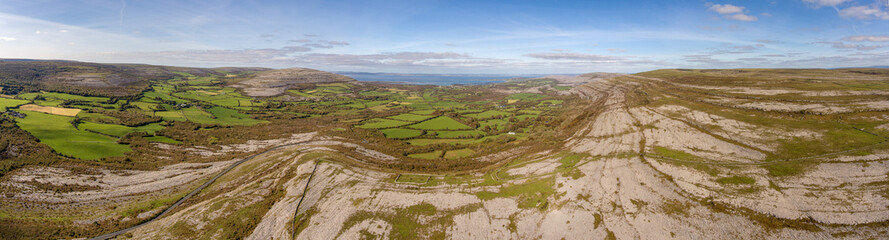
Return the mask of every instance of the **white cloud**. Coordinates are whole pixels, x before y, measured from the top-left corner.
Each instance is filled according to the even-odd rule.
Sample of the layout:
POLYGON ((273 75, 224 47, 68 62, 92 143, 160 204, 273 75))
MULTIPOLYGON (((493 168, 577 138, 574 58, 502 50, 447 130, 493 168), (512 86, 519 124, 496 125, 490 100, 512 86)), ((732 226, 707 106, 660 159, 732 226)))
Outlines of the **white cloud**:
POLYGON ((738 13, 740 14, 736 14, 729 16, 727 16, 727 18, 740 21, 757 21, 758 19, 757 17, 738 13))
POLYGON ((723 16, 724 18, 741 21, 757 21, 758 19, 757 17, 745 14, 746 11, 744 7, 728 4, 715 4, 709 3, 706 5, 710 6, 708 10, 715 12, 723 16))
POLYGON ((61 33, 66 33, 69 31, 67 30, 63 29, 58 31, 61 33))
POLYGON ((717 12, 717 13, 725 15, 739 13, 743 13, 745 7, 741 7, 729 4, 712 4, 714 5, 710 6, 709 10, 717 12))
POLYGON ((841 42, 833 41, 823 41, 814 43, 821 44, 831 45, 831 47, 838 49, 855 49, 861 51, 866 51, 878 49, 883 48, 888 46, 886 45, 874 45, 854 44, 850 44, 841 42))
POLYGON ((876 36, 874 35, 859 35, 857 36, 849 36, 842 39, 843 41, 858 42, 889 42, 889 35, 876 36))
POLYGON ((18 39, 11 37, 0 37, 0 41, 14 41, 18 39))
POLYGON ((852 0, 802 0, 802 1, 811 5, 815 7, 815 8, 819 8, 825 6, 836 6, 852 0))
POLYGON ((623 58, 612 56, 601 55, 593 54, 573 53, 567 52, 556 52, 554 53, 533 53, 525 54, 524 56, 541 59, 550 60, 570 60, 579 61, 602 62, 615 62, 623 58))
POLYGON ((859 19, 870 19, 872 18, 885 20, 889 20, 889 13, 884 9, 882 9, 878 6, 854 6, 842 10, 838 13, 843 17, 847 17, 859 19))

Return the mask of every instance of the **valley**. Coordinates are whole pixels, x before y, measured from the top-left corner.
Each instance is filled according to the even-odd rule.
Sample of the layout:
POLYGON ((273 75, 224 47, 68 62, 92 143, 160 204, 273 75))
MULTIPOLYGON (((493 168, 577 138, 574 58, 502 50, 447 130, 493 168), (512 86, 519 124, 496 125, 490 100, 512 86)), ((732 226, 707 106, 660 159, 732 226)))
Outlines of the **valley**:
POLYGON ((512 80, 488 85, 431 86, 362 82, 340 75, 307 69, 187 68, 141 65, 108 65, 72 62, 0 63, 16 80, 2 79, 0 146, 0 235, 15 238, 212 239, 477 239, 626 239, 717 238, 762 239, 883 238, 889 233, 889 69, 667 69, 631 74, 596 73, 512 80), (43 68, 37 78, 23 73, 43 68))

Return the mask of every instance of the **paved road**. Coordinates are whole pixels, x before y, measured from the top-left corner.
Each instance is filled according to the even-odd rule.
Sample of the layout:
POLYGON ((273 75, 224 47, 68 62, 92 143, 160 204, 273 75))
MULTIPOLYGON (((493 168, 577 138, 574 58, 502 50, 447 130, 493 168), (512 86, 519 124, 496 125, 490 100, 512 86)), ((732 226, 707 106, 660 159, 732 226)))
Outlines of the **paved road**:
POLYGON ((158 219, 168 213, 199 192, 211 184, 216 180, 237 166, 258 156, 269 152, 283 148, 298 145, 309 141, 303 141, 301 142, 278 146, 247 157, 234 163, 212 178, 180 199, 175 203, 156 216, 144 222, 137 225, 110 233, 105 234, 95 237, 89 239, 93 240, 106 240, 121 235, 150 223, 158 219))

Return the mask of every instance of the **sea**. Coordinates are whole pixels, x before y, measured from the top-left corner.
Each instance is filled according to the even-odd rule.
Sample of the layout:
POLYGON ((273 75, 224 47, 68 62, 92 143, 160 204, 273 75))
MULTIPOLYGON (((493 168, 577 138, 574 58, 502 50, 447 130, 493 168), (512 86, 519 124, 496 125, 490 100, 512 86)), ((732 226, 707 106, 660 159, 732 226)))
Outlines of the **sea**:
POLYGON ((348 72, 335 72, 335 73, 351 77, 359 81, 378 82, 423 85, 436 85, 440 86, 459 85, 480 85, 497 83, 501 83, 511 79, 541 77, 545 75, 511 75, 489 74, 411 74, 389 73, 348 72))

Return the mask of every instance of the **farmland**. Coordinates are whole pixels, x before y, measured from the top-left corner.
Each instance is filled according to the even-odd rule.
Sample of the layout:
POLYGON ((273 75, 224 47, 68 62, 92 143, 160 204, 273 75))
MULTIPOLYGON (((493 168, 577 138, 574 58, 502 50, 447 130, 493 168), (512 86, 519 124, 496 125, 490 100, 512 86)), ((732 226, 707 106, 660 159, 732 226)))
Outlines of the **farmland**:
MULTIPOLYGON (((828 238, 834 234, 864 236, 881 231, 885 218, 886 149, 889 130, 882 76, 878 70, 661 70, 630 75, 588 75, 588 84, 572 85, 547 78, 515 80, 480 86, 429 86, 290 78, 288 71, 255 70, 172 69, 137 86, 141 91, 83 92, 25 88, 5 94, 0 103, 7 110, 0 121, 0 169, 4 202, 0 206, 0 230, 5 236, 25 232, 38 238, 92 237, 146 221, 229 166, 235 166, 169 213, 129 233, 134 238, 292 238, 358 238, 371 235, 393 238, 478 238, 463 230, 471 229, 500 238, 561 238, 566 233, 635 238, 639 228, 669 229, 693 222, 712 222, 720 234, 735 229, 721 226, 746 226, 756 237, 828 238), (254 81, 261 72, 274 72, 260 82, 254 81), (845 86, 837 90, 827 90, 829 84, 845 86), (630 217, 643 221, 623 223, 630 217)), ((690 228, 685 232, 660 232, 658 238, 701 236, 698 228, 690 228)))
POLYGON ((130 151, 126 145, 118 144, 115 139, 98 134, 76 129, 71 123, 72 118, 32 111, 21 111, 28 116, 17 120, 18 126, 32 134, 61 154, 67 156, 89 160, 99 159, 110 156, 118 156, 130 151))

